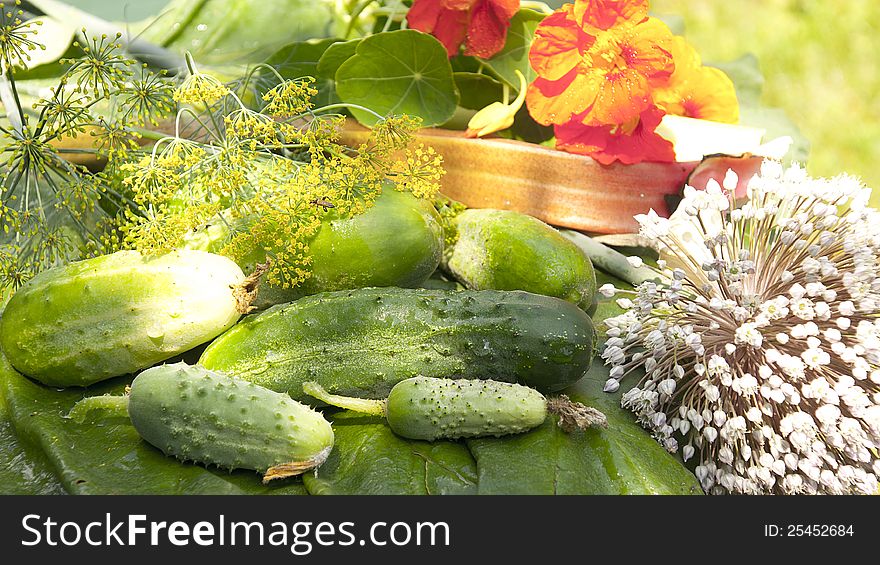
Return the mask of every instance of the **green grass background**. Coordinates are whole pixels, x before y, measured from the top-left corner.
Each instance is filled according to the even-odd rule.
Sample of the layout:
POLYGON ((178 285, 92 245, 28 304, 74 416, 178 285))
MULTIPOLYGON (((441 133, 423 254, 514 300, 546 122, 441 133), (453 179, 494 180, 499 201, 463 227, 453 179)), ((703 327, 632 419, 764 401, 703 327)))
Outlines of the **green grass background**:
POLYGON ((763 98, 765 104, 783 108, 811 142, 811 152, 807 167, 813 175, 832 176, 845 171, 858 176, 875 189, 872 201, 875 206, 880 205, 880 0, 652 0, 652 10, 658 14, 676 14, 684 18, 687 37, 707 62, 731 60, 750 52, 757 55, 765 80, 763 98))

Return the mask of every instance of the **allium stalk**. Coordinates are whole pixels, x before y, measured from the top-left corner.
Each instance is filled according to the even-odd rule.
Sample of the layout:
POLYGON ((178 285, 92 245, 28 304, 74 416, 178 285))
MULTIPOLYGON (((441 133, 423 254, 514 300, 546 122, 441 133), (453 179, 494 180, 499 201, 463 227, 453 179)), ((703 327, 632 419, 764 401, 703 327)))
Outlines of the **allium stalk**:
MULTIPOLYGON (((697 457, 695 474, 709 493, 796 494, 871 494, 877 490, 880 458, 880 213, 866 205, 871 191, 849 176, 815 180, 797 165, 784 170, 778 162, 765 162, 760 173, 748 183, 748 201, 738 203, 733 193, 738 178, 730 171, 722 184, 711 183, 705 192, 686 187, 685 196, 671 220, 653 213, 637 216, 642 234, 653 240, 661 254, 657 281, 644 282, 628 297, 617 301, 627 312, 606 321, 608 339, 602 355, 612 372, 604 390, 615 391, 626 376, 645 374, 620 400, 670 452, 681 450, 684 461, 697 457)), ((616 290, 605 286, 601 291, 611 296, 616 290)))

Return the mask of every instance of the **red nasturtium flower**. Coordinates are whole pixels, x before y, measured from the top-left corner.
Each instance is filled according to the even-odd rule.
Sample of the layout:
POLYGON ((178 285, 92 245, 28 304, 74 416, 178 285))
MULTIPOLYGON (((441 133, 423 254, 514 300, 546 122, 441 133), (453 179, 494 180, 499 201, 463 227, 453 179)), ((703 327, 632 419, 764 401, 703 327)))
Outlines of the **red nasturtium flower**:
POLYGON ((658 20, 647 15, 648 0, 575 0, 574 4, 567 4, 543 20, 536 31, 528 58, 539 77, 530 85, 526 99, 531 116, 540 123, 554 126, 558 149, 592 156, 600 162, 674 161, 675 157, 672 144, 654 132, 665 114, 671 114, 731 123, 738 121, 738 107, 732 82, 720 70, 703 67, 696 51, 658 20))
POLYGON ((638 117, 626 124, 619 125, 586 126, 579 120, 573 120, 566 124, 558 125, 554 128, 557 139, 556 147, 567 152, 589 155, 602 164, 608 165, 616 161, 626 164, 637 163, 643 161, 671 162, 676 159, 672 143, 658 135, 654 131, 664 116, 664 112, 655 106, 651 106, 641 113, 638 117))
POLYGON ((463 42, 465 46, 464 54, 484 58, 490 58, 503 48, 511 19, 519 9, 520 0, 415 0, 407 15, 408 24, 410 28, 432 34, 445 46, 450 57, 457 55, 463 42))

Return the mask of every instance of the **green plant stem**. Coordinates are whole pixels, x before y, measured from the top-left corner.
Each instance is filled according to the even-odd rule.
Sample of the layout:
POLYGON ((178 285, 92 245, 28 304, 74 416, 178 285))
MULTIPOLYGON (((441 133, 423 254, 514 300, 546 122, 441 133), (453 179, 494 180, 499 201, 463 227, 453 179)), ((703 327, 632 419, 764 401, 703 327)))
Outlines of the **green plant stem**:
POLYGON ((333 406, 350 410, 361 413, 385 417, 386 411, 386 400, 381 400, 363 399, 332 394, 328 392, 316 382, 311 381, 303 384, 303 391, 313 397, 333 406))
POLYGON ((591 260, 594 265, 602 270, 635 286, 649 280, 654 280, 658 278, 657 273, 649 267, 644 266, 636 268, 632 266, 624 255, 609 247, 594 240, 585 234, 571 230, 563 229, 558 232, 579 247, 591 260))
POLYGON ((111 417, 128 417, 128 409, 129 397, 126 395, 119 396, 113 395, 105 395, 101 396, 94 396, 85 398, 77 402, 70 411, 67 417, 78 423, 84 423, 92 412, 100 412, 100 419, 111 417))

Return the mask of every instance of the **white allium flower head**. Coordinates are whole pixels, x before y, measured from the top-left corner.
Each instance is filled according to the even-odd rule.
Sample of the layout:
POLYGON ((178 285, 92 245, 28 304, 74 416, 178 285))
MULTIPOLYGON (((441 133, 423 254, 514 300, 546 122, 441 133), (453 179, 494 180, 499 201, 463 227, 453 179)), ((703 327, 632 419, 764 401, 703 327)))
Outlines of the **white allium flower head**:
POLYGON ((764 160, 760 173, 749 181, 747 204, 732 196, 738 178, 731 171, 721 184, 711 181, 704 192, 688 186, 677 210, 668 221, 652 211, 636 218, 661 255, 660 281, 640 284, 631 298, 617 300, 627 313, 607 320, 609 340, 602 357, 613 368, 604 390, 614 393, 623 379, 643 368, 645 376, 622 396, 621 402, 670 451, 681 449, 684 460, 697 458, 696 476, 709 493, 807 493, 812 494, 875 493, 878 483, 880 436, 880 213, 867 205, 870 191, 851 177, 812 179, 802 167, 764 160))

